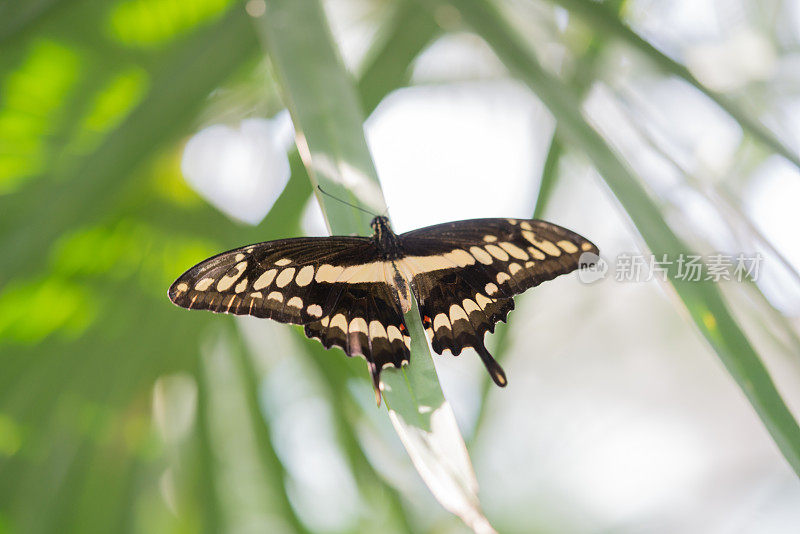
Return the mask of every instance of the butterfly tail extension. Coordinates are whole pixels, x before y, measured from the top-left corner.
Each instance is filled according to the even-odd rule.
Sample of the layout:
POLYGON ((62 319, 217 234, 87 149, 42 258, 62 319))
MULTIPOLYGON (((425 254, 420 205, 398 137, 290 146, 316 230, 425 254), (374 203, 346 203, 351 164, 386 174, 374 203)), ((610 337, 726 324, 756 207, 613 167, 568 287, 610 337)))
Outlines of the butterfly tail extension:
POLYGON ((495 384, 501 387, 505 387, 508 384, 504 370, 488 351, 483 344, 479 344, 475 349, 485 366, 495 384))
POLYGON ((379 408, 381 404, 380 375, 381 370, 375 362, 368 362, 368 367, 371 375, 375 397, 376 403, 379 408))

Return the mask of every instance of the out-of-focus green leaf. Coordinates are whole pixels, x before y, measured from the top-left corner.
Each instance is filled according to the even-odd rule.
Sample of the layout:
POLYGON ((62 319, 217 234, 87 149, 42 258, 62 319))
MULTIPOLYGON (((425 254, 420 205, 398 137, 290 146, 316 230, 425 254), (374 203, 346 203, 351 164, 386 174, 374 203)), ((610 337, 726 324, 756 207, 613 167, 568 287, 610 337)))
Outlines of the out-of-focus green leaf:
POLYGON ((145 48, 161 46, 185 33, 195 29, 202 24, 220 17, 236 0, 120 0, 109 10, 109 34, 116 40, 126 45, 145 48))
POLYGON ((73 47, 51 40, 42 39, 32 44, 18 67, 3 80, 0 92, 0 161, 0 195, 15 191, 30 176, 43 172, 48 161, 47 143, 49 135, 64 117, 67 99, 76 89, 83 65, 80 54, 73 47))
POLYGON ((368 53, 364 68, 358 83, 358 89, 365 114, 369 115, 389 91, 406 85, 409 81, 412 62, 426 46, 432 42, 439 33, 440 29, 433 17, 411 0, 400 0, 393 14, 386 23, 382 31, 378 32, 379 37, 368 53))
POLYGON ((183 135, 209 93, 227 79, 236 68, 252 58, 257 38, 243 9, 233 9, 225 18, 188 39, 169 55, 150 84, 149 90, 141 103, 116 130, 109 134, 99 146, 64 174, 53 180, 39 180, 15 194, 0 197, 0 250, 15 250, 15 254, 0 255, 0 286, 37 262, 62 232, 105 214, 121 198, 125 183, 136 175, 133 171, 163 146, 183 135), (47 213, 47 218, 31 218, 31 213, 47 213))
MULTIPOLYGON (((264 32, 268 50, 294 121, 299 150, 313 182, 320 184, 330 193, 380 213, 384 207, 382 194, 363 134, 363 118, 354 87, 339 58, 321 7, 316 0, 274 0, 267 3, 267 10, 259 22, 264 32)), ((478 531, 492 531, 478 507, 474 477, 463 441, 458 431, 452 412, 442 396, 416 308, 405 317, 412 337, 412 364, 400 371, 386 370, 383 374, 383 396, 394 424, 423 479, 441 503, 478 531)), ((320 194, 319 200, 331 231, 338 234, 369 233, 370 216, 320 194)))
POLYGON ((49 10, 66 2, 68 0, 31 0, 24 2, 7 1, 0 4, 0 43, 10 39, 41 17, 49 10))
MULTIPOLYGON (((656 205, 641 185, 597 132, 582 116, 580 100, 572 89, 544 71, 533 53, 493 4, 486 0, 451 0, 450 4, 457 8, 466 22, 487 42, 512 73, 528 84, 553 114, 566 141, 582 149, 592 160, 652 251, 674 259, 692 253, 670 228, 656 205)), ((714 349, 723 363, 746 395, 792 468, 800 475, 800 428, 784 402, 762 362, 747 338, 730 313, 717 287, 709 281, 693 282, 677 278, 677 265, 673 263, 668 270, 669 280, 697 327, 714 349)))
POLYGON ((235 340, 233 348, 244 388, 243 394, 247 405, 250 424, 258 450, 258 457, 264 471, 268 471, 273 479, 273 485, 279 487, 279 491, 274 492, 273 504, 282 508, 282 516, 287 518, 295 532, 308 532, 295 513, 289 501, 288 490, 285 485, 287 478, 285 469, 272 444, 270 433, 269 422, 262 412, 259 400, 259 388, 258 375, 245 345, 240 336, 235 334, 230 337, 235 340))

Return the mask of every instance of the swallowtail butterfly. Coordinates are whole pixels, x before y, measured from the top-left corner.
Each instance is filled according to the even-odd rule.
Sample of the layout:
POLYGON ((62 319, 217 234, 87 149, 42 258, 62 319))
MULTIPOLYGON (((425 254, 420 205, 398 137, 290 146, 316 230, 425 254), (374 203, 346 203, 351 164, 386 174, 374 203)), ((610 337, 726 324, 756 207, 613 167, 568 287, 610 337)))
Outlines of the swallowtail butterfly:
POLYGON ((375 233, 370 237, 335 236, 284 239, 246 246, 214 256, 189 269, 171 285, 168 294, 172 302, 183 308, 268 318, 281 322, 304 325, 305 335, 319 340, 327 349, 336 344, 349 356, 362 355, 367 361, 379 403, 380 371, 387 366, 399 367, 409 361, 410 338, 403 316, 412 306, 411 293, 417 300, 424 327, 434 350, 440 354, 447 348, 456 356, 466 347, 474 347, 497 386, 506 386, 505 372, 485 348, 484 336, 514 308, 513 296, 543 282, 593 263, 580 260, 583 253, 599 254, 596 246, 572 231, 542 220, 478 219, 440 224, 397 235, 393 232, 386 217, 378 216, 370 223, 375 233))

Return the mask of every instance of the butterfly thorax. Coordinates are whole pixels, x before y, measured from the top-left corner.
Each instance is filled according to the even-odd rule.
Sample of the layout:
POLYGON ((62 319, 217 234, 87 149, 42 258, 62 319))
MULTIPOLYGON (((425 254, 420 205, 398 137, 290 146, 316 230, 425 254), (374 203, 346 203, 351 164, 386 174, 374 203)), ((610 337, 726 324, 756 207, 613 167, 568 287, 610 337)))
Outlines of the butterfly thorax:
POLYGON ((374 231, 373 237, 382 255, 383 259, 392 260, 402 257, 402 252, 397 234, 395 234, 391 228, 388 218, 383 216, 377 216, 372 220, 371 225, 374 231))

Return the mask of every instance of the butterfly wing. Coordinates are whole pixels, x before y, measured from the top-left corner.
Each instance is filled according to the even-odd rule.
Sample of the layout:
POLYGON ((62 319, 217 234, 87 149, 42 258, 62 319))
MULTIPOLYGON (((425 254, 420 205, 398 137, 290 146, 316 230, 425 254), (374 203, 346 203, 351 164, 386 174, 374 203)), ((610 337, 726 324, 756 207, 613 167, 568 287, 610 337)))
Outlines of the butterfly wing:
POLYGON ((281 322, 305 325, 305 335, 318 339, 328 348, 334 345, 341 347, 349 356, 362 355, 367 360, 376 386, 381 367, 391 364, 398 367, 409 359, 408 339, 399 302, 386 280, 385 263, 379 260, 374 240, 362 237, 328 237, 287 239, 246 246, 217 255, 194 266, 176 280, 169 289, 169 298, 179 306, 190 309, 203 309, 215 312, 269 318, 281 322))
POLYGON ((501 320, 514 308, 513 296, 541 283, 579 268, 581 255, 587 253, 598 254, 598 249, 589 241, 577 234, 554 224, 538 220, 476 219, 442 224, 408 232, 400 236, 400 244, 405 256, 400 262, 410 281, 433 349, 440 354, 447 348, 456 356, 466 347, 473 347, 481 357, 495 382, 502 387, 506 384, 505 373, 486 349, 483 340, 485 333, 494 331, 494 325, 501 320))

